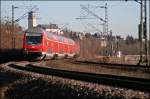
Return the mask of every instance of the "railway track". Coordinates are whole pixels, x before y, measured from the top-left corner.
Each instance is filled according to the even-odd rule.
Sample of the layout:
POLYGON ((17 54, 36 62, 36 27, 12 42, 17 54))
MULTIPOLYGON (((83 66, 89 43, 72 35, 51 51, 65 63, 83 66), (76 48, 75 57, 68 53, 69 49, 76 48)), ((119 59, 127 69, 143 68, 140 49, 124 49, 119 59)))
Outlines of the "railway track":
POLYGON ((132 89, 145 91, 149 91, 150 81, 150 79, 136 78, 133 77, 119 76, 104 74, 99 74, 91 73, 81 72, 73 71, 63 70, 51 68, 40 66, 35 65, 31 64, 29 64, 25 66, 21 66, 14 64, 10 64, 7 66, 17 69, 27 71, 38 73, 46 75, 50 75, 62 77, 67 78, 79 80, 89 82, 103 84, 115 86, 120 87, 128 88, 132 89))
POLYGON ((121 69, 125 69, 138 70, 146 70, 150 71, 150 66, 137 65, 123 64, 109 63, 96 62, 92 61, 81 61, 83 60, 79 61, 81 60, 77 60, 72 63, 81 64, 93 64, 99 66, 103 66, 111 68, 115 68, 114 69, 116 68, 121 69))

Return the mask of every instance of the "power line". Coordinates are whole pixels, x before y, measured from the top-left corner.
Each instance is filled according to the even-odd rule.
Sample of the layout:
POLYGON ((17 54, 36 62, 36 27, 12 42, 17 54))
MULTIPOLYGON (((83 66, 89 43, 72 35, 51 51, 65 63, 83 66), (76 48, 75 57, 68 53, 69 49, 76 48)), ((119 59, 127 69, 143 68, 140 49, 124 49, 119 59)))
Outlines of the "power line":
POLYGON ((119 2, 113 5, 109 5, 109 9, 110 8, 122 5, 123 4, 122 1, 119 1, 119 2))

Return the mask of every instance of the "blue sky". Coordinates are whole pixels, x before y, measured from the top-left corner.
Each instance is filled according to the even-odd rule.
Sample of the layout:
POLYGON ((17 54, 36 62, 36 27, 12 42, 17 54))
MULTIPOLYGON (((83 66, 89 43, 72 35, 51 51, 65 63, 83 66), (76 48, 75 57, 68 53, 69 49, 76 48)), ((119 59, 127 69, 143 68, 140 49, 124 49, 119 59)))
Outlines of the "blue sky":
MULTIPOLYGON (((71 30, 83 32, 83 31, 88 32, 88 31, 93 33, 98 32, 86 23, 88 23, 92 24, 98 29, 102 31, 102 26, 97 24, 101 24, 102 22, 97 19, 89 20, 83 20, 75 19, 81 16, 86 15, 89 17, 94 17, 90 15, 83 10, 80 5, 85 5, 90 4, 90 6, 104 6, 106 2, 106 1, 2 1, 1 4, 1 10, 2 10, 1 14, 3 19, 6 19, 6 17, 9 17, 11 21, 11 6, 14 5, 19 7, 19 9, 15 9, 15 19, 19 18, 22 15, 27 12, 30 8, 31 7, 24 7, 27 6, 32 6, 36 5, 39 9, 36 13, 37 18, 37 23, 40 24, 56 23, 57 25, 58 23, 61 28, 64 25, 71 30)), ((108 6, 108 11, 109 29, 113 31, 113 35, 120 35, 125 38, 128 34, 133 36, 137 38, 138 36, 137 32, 138 34, 137 26, 139 22, 140 14, 140 5, 137 3, 133 1, 126 2, 124 1, 107 1, 108 6)), ((91 11, 103 18, 104 18, 104 9, 99 8, 95 9, 94 8, 90 8, 91 11)), ((18 23, 25 28, 27 28, 27 17, 18 22, 18 23)))

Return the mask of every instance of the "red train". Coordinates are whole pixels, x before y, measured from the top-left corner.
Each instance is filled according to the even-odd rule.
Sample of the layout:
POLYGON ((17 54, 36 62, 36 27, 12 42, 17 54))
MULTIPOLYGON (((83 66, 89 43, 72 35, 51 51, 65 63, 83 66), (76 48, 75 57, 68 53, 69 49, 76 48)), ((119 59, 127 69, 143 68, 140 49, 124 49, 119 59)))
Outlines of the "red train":
POLYGON ((78 44, 74 43, 76 42, 72 40, 72 39, 61 36, 59 36, 55 34, 45 31, 43 28, 39 27, 32 27, 34 28, 27 29, 25 32, 23 44, 24 51, 26 56, 32 58, 36 58, 40 57, 40 59, 49 58, 53 58, 57 56, 58 57, 72 57, 78 55, 79 51, 79 48, 78 44))

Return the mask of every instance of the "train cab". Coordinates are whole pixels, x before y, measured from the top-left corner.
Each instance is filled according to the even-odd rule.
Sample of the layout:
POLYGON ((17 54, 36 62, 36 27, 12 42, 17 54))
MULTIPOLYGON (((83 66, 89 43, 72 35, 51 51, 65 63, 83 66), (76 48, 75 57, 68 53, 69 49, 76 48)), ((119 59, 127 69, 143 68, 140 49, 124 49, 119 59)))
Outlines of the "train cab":
POLYGON ((24 37, 24 41, 23 44, 24 42, 23 46, 25 54, 26 55, 29 57, 35 57, 33 58, 41 56, 45 56, 44 48, 43 44, 44 42, 43 41, 44 35, 43 34, 44 32, 41 28, 37 27, 35 28, 31 28, 25 31, 24 37))

